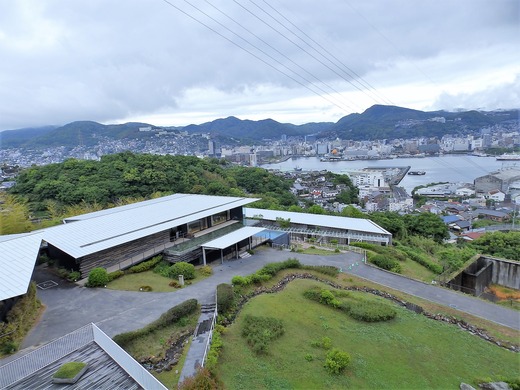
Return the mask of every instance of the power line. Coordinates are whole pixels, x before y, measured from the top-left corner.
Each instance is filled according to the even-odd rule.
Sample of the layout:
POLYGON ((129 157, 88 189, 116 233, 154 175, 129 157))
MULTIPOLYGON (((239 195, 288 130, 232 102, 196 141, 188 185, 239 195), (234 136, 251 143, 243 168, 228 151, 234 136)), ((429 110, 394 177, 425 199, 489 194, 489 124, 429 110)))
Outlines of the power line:
POLYGON ((286 59, 319 82, 323 84, 339 95, 344 99, 348 100, 352 104, 357 105, 344 96, 337 90, 332 86, 320 79, 314 74, 310 72, 306 69, 294 61, 289 57, 258 35, 227 14, 207 0, 205 0, 208 4, 220 13, 232 21, 246 31, 252 35, 267 46, 286 59))
MULTIPOLYGON (((270 28, 312 58, 328 69, 355 88, 377 102, 379 100, 373 98, 375 97, 369 95, 367 91, 357 85, 352 81, 346 78, 320 59, 311 53, 299 44, 292 39, 287 36, 282 32, 261 18, 257 15, 241 4, 236 0, 232 0, 247 12, 270 28)), ((248 0, 253 4, 260 10, 270 17, 286 29, 286 27, 269 13, 259 6, 253 1, 248 0)), ((289 29, 288 31, 292 33, 289 29)))
MULTIPOLYGON (((275 70, 305 88, 343 111, 346 109, 333 101, 332 101, 318 92, 317 92, 292 76, 283 71, 254 53, 226 36, 202 21, 185 11, 168 0, 162 0, 163 2, 172 7, 196 22, 202 25, 225 40, 239 48, 275 70)), ((320 88, 316 86, 319 89, 328 95, 328 92, 324 91, 320 88)), ((185 0, 183 0, 195 8, 195 7, 185 0)), ((312 85, 316 85, 315 84, 309 81, 312 85)))
POLYGON ((264 3, 292 26, 337 62, 331 60, 318 50, 296 34, 290 30, 293 34, 305 43, 311 48, 338 68, 354 80, 355 80, 364 87, 372 91, 382 100, 387 104, 394 105, 394 103, 378 92, 376 88, 374 87, 366 80, 349 67, 321 44, 314 39, 279 11, 265 0, 262 0, 264 3))

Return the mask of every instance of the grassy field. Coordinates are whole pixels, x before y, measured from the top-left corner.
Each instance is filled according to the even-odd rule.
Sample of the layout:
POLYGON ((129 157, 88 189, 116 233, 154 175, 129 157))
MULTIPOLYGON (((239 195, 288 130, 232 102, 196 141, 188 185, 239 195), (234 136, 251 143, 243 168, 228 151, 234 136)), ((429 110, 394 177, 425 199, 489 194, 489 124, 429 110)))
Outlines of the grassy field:
MULTIPOLYGON (((236 322, 223 335, 224 345, 218 367, 219 373, 227 388, 238 389, 296 389, 393 388, 397 389, 440 388, 457 388, 462 381, 472 383, 478 378, 503 376, 512 377, 517 376, 520 362, 519 355, 500 348, 462 331, 454 326, 431 320, 399 307, 397 318, 388 322, 376 323, 362 323, 351 319, 344 313, 308 300, 302 294, 304 290, 320 283, 310 280, 298 280, 291 283, 281 293, 258 296, 245 305, 236 322), (279 318, 283 320, 285 327, 285 334, 271 345, 268 355, 258 356, 254 354, 240 335, 242 320, 246 314, 279 318), (345 374, 338 376, 329 375, 323 367, 326 351, 312 346, 312 341, 328 336, 332 341, 333 346, 350 353, 352 361, 345 374), (312 362, 305 359, 311 354, 312 362)), ((372 299, 382 299, 365 294, 372 299)))
MULTIPOLYGON (((139 273, 127 274, 114 280, 107 285, 108 289, 131 291, 140 291, 140 286, 151 286, 153 292, 171 292, 177 290, 177 288, 169 286, 169 284, 173 279, 167 278, 155 273, 151 270, 139 273)), ((195 272, 195 279, 187 282, 196 283, 207 277, 202 275, 200 272, 200 267, 196 267, 195 272)))

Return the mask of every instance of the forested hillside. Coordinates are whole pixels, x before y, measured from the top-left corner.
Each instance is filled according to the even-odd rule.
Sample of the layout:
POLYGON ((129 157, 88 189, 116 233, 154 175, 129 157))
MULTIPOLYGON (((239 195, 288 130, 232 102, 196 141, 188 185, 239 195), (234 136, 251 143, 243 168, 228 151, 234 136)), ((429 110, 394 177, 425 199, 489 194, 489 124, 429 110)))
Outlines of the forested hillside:
POLYGON ((226 162, 217 160, 201 159, 191 156, 160 156, 125 152, 125 153, 103 156, 100 161, 91 161, 70 159, 62 163, 30 168, 22 172, 16 179, 17 184, 11 189, 11 194, 20 196, 27 200, 32 211, 47 210, 49 202, 57 202, 61 205, 73 205, 82 202, 91 204, 96 203, 103 207, 127 197, 148 198, 159 192, 163 195, 173 193, 192 193, 214 195, 249 196, 263 195, 269 199, 269 207, 287 207, 298 203, 289 190, 292 183, 274 175, 261 168, 235 167, 227 166, 226 162))

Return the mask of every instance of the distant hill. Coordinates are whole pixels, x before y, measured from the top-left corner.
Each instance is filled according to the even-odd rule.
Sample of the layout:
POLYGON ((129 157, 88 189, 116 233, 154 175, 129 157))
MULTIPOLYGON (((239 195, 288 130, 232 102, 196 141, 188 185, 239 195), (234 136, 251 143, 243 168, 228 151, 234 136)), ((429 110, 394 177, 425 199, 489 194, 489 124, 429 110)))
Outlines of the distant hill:
MULTIPOLYGON (((232 116, 197 125, 193 124, 188 126, 173 128, 191 133, 208 133, 217 139, 225 141, 231 139, 246 142, 256 142, 267 139, 279 140, 282 135, 295 136, 316 135, 320 138, 335 138, 357 140, 408 138, 424 136, 433 137, 441 137, 446 134, 465 134, 498 124, 509 124, 518 128, 519 110, 505 110, 488 112, 474 111, 449 112, 445 111, 427 112, 394 106, 374 105, 360 114, 356 113, 345 116, 336 123, 323 122, 298 125, 278 122, 272 119, 256 120, 242 120, 232 116)), ((90 121, 76 121, 60 127, 51 126, 5 131, 0 133, 0 148, 17 147, 38 147, 61 146, 72 147, 81 144, 88 146, 97 144, 100 136, 113 139, 144 138, 154 136, 154 132, 139 132, 140 127, 156 126, 143 123, 130 123, 115 125, 105 125, 90 121)))
POLYGON ((221 136, 238 139, 262 140, 263 139, 280 139, 282 134, 289 136, 303 136, 318 133, 330 127, 333 123, 312 123, 300 125, 281 123, 271 119, 267 119, 258 121, 246 120, 241 120, 232 116, 224 119, 219 119, 199 125, 190 125, 183 128, 183 130, 192 133, 209 133, 217 136, 221 136))
POLYGON ((31 132, 21 130, 5 131, 0 134, 2 142, 1 148, 16 147, 25 147, 32 148, 58 146, 74 147, 82 144, 86 146, 91 146, 99 143, 99 137, 107 137, 113 139, 140 138, 153 136, 153 133, 138 132, 140 127, 147 127, 152 125, 141 123, 130 123, 114 125, 105 125, 92 121, 76 121, 60 127, 42 128, 47 130, 33 133, 30 137, 26 136, 31 132), (8 133, 6 137, 4 139, 4 133, 8 133), (17 132, 22 131, 21 135, 17 132))
POLYGON ((26 128, 14 130, 7 130, 0 132, 0 147, 18 147, 22 146, 26 143, 32 139, 37 138, 43 136, 48 133, 57 128, 59 126, 45 126, 41 127, 31 128, 26 128))
POLYGON ((440 137, 451 132, 457 134, 472 132, 493 125, 516 120, 518 123, 518 110, 502 111, 500 115, 495 112, 483 112, 473 111, 457 112, 437 111, 427 112, 392 106, 374 105, 361 114, 351 114, 342 118, 335 124, 320 134, 321 137, 336 137, 344 139, 362 140, 367 139, 381 139, 410 138, 423 136, 440 137))

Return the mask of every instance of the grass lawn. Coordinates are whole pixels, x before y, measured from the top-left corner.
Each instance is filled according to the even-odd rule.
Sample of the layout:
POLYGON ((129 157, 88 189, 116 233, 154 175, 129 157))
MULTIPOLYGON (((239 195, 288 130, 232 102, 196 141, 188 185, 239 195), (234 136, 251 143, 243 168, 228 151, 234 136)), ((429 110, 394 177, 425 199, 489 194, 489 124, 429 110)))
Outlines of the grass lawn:
POLYGON ((406 276, 410 278, 423 281, 429 283, 436 278, 437 274, 436 274, 420 264, 410 259, 405 260, 407 261, 398 262, 401 266, 402 272, 401 270, 401 275, 406 276))
MULTIPOLYGON (((323 284, 310 280, 297 280, 292 282, 281 293, 260 295, 246 304, 236 321, 223 335, 224 346, 219 360, 218 371, 227 388, 238 389, 307 389, 384 388, 407 389, 440 388, 457 388, 462 381, 473 384, 477 378, 493 377, 500 375, 512 378, 518 375, 520 356, 477 338, 452 325, 438 322, 396 306, 398 314, 395 320, 379 323, 364 323, 353 320, 344 313, 306 299, 301 293, 309 287, 323 284), (256 356, 240 334, 243 319, 246 314, 275 317, 284 320, 285 334, 271 344, 268 355, 256 356), (311 342, 326 336, 332 340, 332 346, 349 353, 352 357, 351 363, 344 374, 337 376, 328 374, 323 367, 326 350, 311 346, 311 342), (310 362, 304 357, 309 353, 314 359, 310 362)), ((365 293, 367 299, 382 299, 365 293)))
MULTIPOLYGON (((168 285, 173 279, 167 278, 155 273, 151 270, 139 273, 127 274, 114 280, 107 285, 107 288, 116 290, 135 291, 139 291, 141 286, 148 286, 152 287, 152 292, 171 292, 178 289, 168 285)), ((194 284, 206 278, 207 276, 202 275, 200 271, 200 267, 195 267, 195 279, 188 281, 194 284)))

